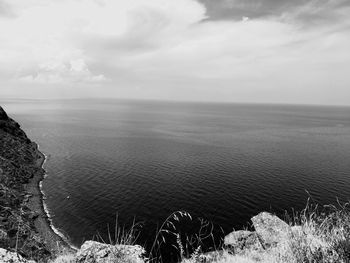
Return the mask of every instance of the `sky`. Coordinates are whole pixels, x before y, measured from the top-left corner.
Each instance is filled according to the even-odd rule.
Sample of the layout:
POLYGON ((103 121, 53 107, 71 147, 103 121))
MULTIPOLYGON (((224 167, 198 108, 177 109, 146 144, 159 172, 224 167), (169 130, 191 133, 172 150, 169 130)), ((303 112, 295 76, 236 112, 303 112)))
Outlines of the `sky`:
POLYGON ((0 0, 0 97, 27 98, 66 98, 95 97, 193 101, 276 103, 350 105, 350 0, 127 0, 0 0))

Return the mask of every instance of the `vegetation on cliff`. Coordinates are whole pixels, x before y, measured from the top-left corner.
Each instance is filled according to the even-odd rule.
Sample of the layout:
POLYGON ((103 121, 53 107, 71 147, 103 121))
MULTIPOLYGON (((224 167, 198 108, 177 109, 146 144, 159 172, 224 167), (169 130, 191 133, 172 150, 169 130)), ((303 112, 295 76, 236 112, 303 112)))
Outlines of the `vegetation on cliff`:
POLYGON ((277 217, 265 212, 259 214, 251 219, 254 227, 255 231, 236 231, 225 237, 225 253, 216 262, 244 262, 251 263, 255 262, 276 263, 287 263, 336 262, 343 263, 350 262, 350 211, 347 204, 343 205, 339 204, 336 206, 331 205, 320 207, 316 205, 309 205, 309 201, 306 207, 302 212, 289 217, 287 214, 285 222, 277 217))
POLYGON ((25 190, 25 185, 32 179, 35 174, 44 174, 43 170, 37 161, 39 157, 36 144, 30 141, 21 129, 19 124, 10 118, 8 116, 4 110, 0 106, 0 247, 8 250, 17 252, 25 258, 34 259, 38 261, 44 260, 50 256, 50 253, 34 225, 34 220, 39 214, 30 210, 27 205, 27 202, 30 197, 25 190))

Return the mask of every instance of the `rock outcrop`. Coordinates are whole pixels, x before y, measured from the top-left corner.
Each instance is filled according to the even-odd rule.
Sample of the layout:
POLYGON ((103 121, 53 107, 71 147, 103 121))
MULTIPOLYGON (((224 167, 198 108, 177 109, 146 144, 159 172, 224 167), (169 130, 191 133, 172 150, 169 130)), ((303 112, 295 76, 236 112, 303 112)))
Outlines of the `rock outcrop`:
POLYGON ((73 262, 80 263, 116 263, 120 262, 133 263, 144 263, 143 255, 145 251, 141 246, 137 245, 113 245, 103 244, 98 242, 92 241, 86 241, 77 253, 73 262))
POLYGON ((236 254, 243 254, 247 252, 256 251, 258 252, 267 250, 267 249, 276 247, 286 241, 288 236, 294 229, 285 222, 276 216, 266 212, 263 212, 251 218, 255 231, 235 231, 226 236, 224 240, 225 247, 233 253, 236 254))
POLYGON ((0 262, 7 263, 35 263, 35 261, 29 260, 24 259, 22 256, 17 253, 8 251, 2 248, 0 248, 0 262))
MULTIPOLYGON (((147 262, 144 256, 145 252, 144 248, 138 245, 113 245, 105 244, 94 241, 86 241, 76 253, 67 254, 63 254, 54 259, 48 261, 51 263, 142 263, 147 262)), ((0 248, 0 263, 36 263, 42 261, 27 260, 21 256, 17 253, 6 250, 0 248)))
POLYGON ((262 212, 251 219, 257 235, 261 243, 264 248, 268 248, 276 245, 286 240, 287 235, 292 231, 289 225, 278 217, 266 212, 262 212))

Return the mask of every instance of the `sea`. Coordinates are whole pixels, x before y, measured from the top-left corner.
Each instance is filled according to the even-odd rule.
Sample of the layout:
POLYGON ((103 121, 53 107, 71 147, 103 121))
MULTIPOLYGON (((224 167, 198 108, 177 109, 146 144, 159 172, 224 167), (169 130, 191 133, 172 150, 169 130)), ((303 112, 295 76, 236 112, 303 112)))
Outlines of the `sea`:
MULTIPOLYGON (((183 216, 185 221, 196 220, 209 223, 223 236, 234 230, 251 227, 250 218, 263 210, 282 216, 287 214, 292 215, 305 208, 307 203, 320 206, 331 204, 342 205, 350 199, 350 107, 332 106, 207 103, 99 99, 35 100, 1 99, 0 103, 12 118, 19 122, 29 137, 40 145, 40 149, 47 157, 45 168, 47 176, 42 183, 42 189, 45 195, 45 203, 54 227, 62 233, 72 245, 79 247, 84 241, 92 239, 103 239, 108 242, 108 232, 112 233, 117 221, 119 226, 127 228, 137 221, 138 239, 136 243, 149 247, 153 242, 157 231, 168 216, 177 211, 186 211, 192 217, 183 216)), ((186 234, 182 228, 178 233, 182 236, 186 234)))

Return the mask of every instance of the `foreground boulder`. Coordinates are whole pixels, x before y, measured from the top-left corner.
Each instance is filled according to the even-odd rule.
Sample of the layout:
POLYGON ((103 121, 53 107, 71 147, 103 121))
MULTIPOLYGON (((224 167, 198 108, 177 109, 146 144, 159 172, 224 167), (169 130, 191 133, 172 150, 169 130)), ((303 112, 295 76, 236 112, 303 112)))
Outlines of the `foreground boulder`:
POLYGON ((254 232, 241 230, 239 231, 234 231, 225 237, 224 242, 225 248, 229 251, 234 254, 244 254, 253 251, 258 252, 262 252, 270 248, 276 247, 286 241, 288 237, 292 230, 290 226, 285 222, 276 216, 266 212, 263 212, 251 218, 255 230, 254 232))
POLYGON ((284 241, 291 230, 289 225, 285 222, 276 216, 266 212, 262 212, 252 218, 251 220, 261 243, 264 248, 268 248, 272 246, 275 246, 280 243, 284 241))
POLYGON ((11 252, 2 248, 0 248, 0 262, 5 263, 36 263, 33 261, 24 259, 24 258, 17 253, 13 252, 11 252))
POLYGON ((77 253, 74 262, 81 263, 110 263, 114 262, 137 263, 144 263, 143 256, 145 250, 141 246, 137 245, 112 245, 104 244, 94 241, 86 241, 77 253))

